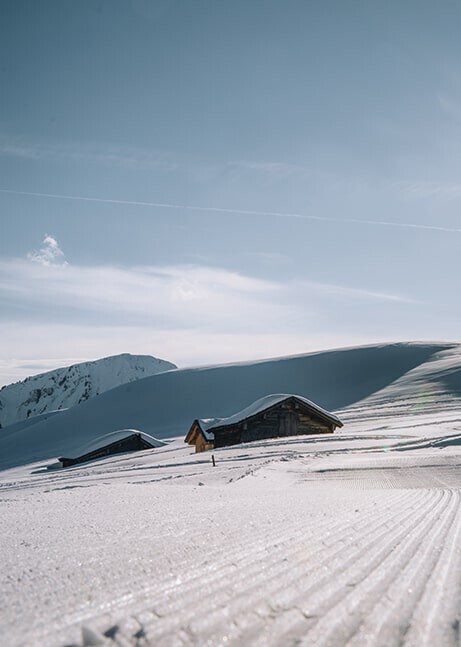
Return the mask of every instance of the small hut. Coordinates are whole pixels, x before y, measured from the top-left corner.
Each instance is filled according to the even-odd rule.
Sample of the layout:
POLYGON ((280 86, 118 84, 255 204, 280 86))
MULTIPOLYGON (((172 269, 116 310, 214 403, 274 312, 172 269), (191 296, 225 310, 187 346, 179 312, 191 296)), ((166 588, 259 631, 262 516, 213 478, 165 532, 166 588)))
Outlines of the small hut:
POLYGON ((64 467, 86 462, 110 455, 148 449, 163 446, 167 444, 145 433, 132 429, 123 429, 100 436, 78 450, 66 456, 58 459, 64 467))
POLYGON ((196 453, 216 448, 264 439, 288 436, 333 433, 336 428, 344 426, 339 418, 311 401, 299 395, 285 394, 273 394, 261 398, 241 411, 227 418, 195 419, 184 441, 191 445, 195 445, 196 453))

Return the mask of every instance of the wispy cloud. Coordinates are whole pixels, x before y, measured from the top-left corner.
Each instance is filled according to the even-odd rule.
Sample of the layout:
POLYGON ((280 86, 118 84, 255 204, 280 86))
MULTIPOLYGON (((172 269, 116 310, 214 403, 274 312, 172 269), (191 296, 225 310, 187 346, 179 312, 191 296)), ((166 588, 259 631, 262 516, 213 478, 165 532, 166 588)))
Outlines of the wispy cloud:
POLYGON ((397 302, 411 304, 421 303, 420 301, 406 296, 384 292, 327 283, 304 281, 298 281, 297 285, 304 288, 305 291, 322 295, 324 297, 339 297, 345 299, 368 301, 397 302))
POLYGON ((292 259, 289 255, 279 252, 253 251, 251 252, 247 252, 246 256, 254 258, 272 267, 277 266, 284 266, 292 264, 292 259))
POLYGON ((141 266, 130 267, 61 265, 57 268, 54 259, 60 244, 51 236, 46 236, 42 248, 36 251, 34 260, 13 258, 0 261, 0 301, 5 305, 0 314, 0 355, 3 359, 3 372, 22 377, 33 359, 36 363, 31 372, 54 363, 41 357, 93 357, 120 352, 150 353, 166 357, 182 365, 260 357, 318 349, 325 346, 374 340, 365 332, 359 337, 353 332, 344 336, 344 318, 335 330, 336 314, 344 309, 354 312, 359 304, 364 312, 403 312, 413 301, 404 295, 386 293, 363 288, 296 279, 284 280, 264 280, 222 268, 202 265, 141 266), (15 361, 11 356, 11 348, 19 349, 22 354, 15 361))
POLYGON ((42 243, 42 247, 37 250, 32 251, 27 254, 27 258, 31 261, 46 267, 55 266, 53 267, 62 266, 60 267, 68 265, 64 253, 61 249, 56 238, 48 234, 46 234, 43 239, 42 243))
POLYGON ((461 197, 461 183, 455 183, 431 181, 405 181, 403 182, 398 182, 397 185, 401 192, 410 197, 421 198, 432 198, 453 199, 461 197))
MULTIPOLYGON (((324 300, 347 299, 352 302, 357 301, 414 303, 404 296, 339 285, 300 280, 272 281, 255 278, 221 268, 191 265, 122 267, 61 265, 61 271, 57 272, 55 263, 48 259, 48 250, 35 253, 45 257, 34 264, 20 259, 9 259, 0 262, 0 297, 9 304, 9 311, 22 311, 27 319, 51 319, 56 313, 60 319, 87 321, 101 320, 128 325, 132 323, 157 327, 186 327, 231 332, 240 329, 256 331, 270 327, 290 326, 290 315, 310 317, 324 300)), ((57 247, 51 243, 52 254, 57 247)))
POLYGON ((273 161, 246 161, 245 160, 230 162, 227 166, 230 171, 246 171, 259 173, 275 177, 281 179, 297 176, 301 178, 312 177, 314 173, 311 168, 300 165, 289 163, 273 161))
POLYGON ((304 311, 310 299, 346 299, 360 301, 414 303, 414 300, 403 295, 375 291, 362 288, 300 279, 274 280, 260 279, 223 268, 195 265, 114 267, 109 265, 81 266, 67 264, 55 238, 46 235, 41 249, 28 255, 33 264, 20 259, 8 259, 0 262, 0 292, 11 301, 15 299, 23 304, 39 305, 42 312, 49 313, 49 308, 58 307, 62 314, 67 307, 73 319, 77 307, 81 313, 96 312, 110 315, 118 313, 122 318, 159 324, 163 321, 174 322, 175 326, 194 325, 234 329, 242 325, 245 329, 257 327, 264 321, 285 320, 290 311, 304 311), (62 271, 56 272, 56 266, 62 267, 62 271))
POLYGON ((279 284, 250 277, 226 270, 199 266, 156 266, 130 267, 62 265, 58 273, 54 264, 45 262, 32 263, 19 259, 0 261, 0 295, 9 305, 9 309, 15 311, 30 309, 29 317, 42 320, 56 317, 60 319, 87 322, 110 321, 124 325, 135 324, 156 327, 177 327, 233 329, 240 327, 254 327, 261 318, 275 312, 271 301, 281 288, 279 284))
POLYGON ((169 153, 112 144, 85 143, 79 142, 49 142, 31 141, 20 138, 10 138, 0 137, 0 155, 20 158, 30 160, 55 160, 79 162, 129 168, 160 168, 171 172, 177 168, 177 163, 169 153))
POLYGON ((149 208, 159 208, 177 210, 187 210, 196 212, 213 213, 220 215, 236 215, 251 218, 274 218, 304 220, 342 224, 348 224, 366 226, 388 227, 402 229, 443 232, 448 233, 461 233, 461 228, 448 227, 432 224, 397 222, 382 220, 362 219, 347 217, 333 217, 310 214, 238 209, 227 207, 220 207, 202 206, 187 204, 181 204, 101 198, 21 191, 6 189, 0 189, 0 193, 52 199, 80 201, 88 202, 149 208))

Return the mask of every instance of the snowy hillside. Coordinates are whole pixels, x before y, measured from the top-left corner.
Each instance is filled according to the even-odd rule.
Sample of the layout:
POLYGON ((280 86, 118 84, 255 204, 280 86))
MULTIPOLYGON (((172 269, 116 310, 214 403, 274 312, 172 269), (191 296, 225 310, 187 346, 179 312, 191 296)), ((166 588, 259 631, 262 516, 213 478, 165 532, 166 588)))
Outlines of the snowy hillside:
POLYGON ((195 418, 228 417, 269 393, 293 393, 304 396, 330 411, 342 410, 341 419, 347 420, 353 412, 358 417, 368 410, 367 398, 373 399, 374 406, 385 406, 388 414, 394 409, 401 412, 427 411, 437 409, 443 400, 445 408, 459 405, 458 397, 461 392, 461 345, 453 344, 400 343, 336 350, 256 362, 167 372, 113 389, 72 409, 23 428, 18 424, 12 434, 6 428, 4 438, 0 433, 0 468, 64 455, 98 436, 123 428, 135 428, 159 438, 184 436, 195 418))
POLYGON ((101 394, 117 386, 175 368, 175 364, 149 356, 121 354, 119 355, 73 365, 30 377, 22 381, 3 387, 0 391, 0 428, 55 410, 68 408, 101 394))
POLYGON ((170 434, 182 432, 193 415, 227 415, 262 392, 282 389, 308 395, 318 403, 341 410, 344 427, 333 434, 277 438, 214 449, 215 467, 209 453, 198 454, 181 439, 145 451, 115 455, 65 469, 48 470, 54 459, 0 471, 0 516, 5 532, 0 533, 0 634, 8 647, 31 645, 51 647, 103 645, 107 647, 229 646, 404 647, 458 647, 461 589, 461 346, 451 344, 402 344, 328 352, 257 363, 166 373, 120 387, 70 410, 22 429, 17 424, 0 443, 0 454, 19 464, 31 459, 32 453, 56 457, 55 445, 97 435, 128 419, 170 434))

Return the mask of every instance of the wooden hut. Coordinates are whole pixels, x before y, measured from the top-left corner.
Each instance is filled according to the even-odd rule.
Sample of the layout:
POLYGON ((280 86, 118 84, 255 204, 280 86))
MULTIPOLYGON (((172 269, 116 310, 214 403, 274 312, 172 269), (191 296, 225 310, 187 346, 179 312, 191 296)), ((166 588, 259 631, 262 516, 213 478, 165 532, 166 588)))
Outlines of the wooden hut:
POLYGON ((112 432, 104 435, 97 438, 78 450, 64 457, 57 459, 61 462, 62 467, 66 467, 100 458, 109 455, 149 449, 166 445, 166 443, 155 438, 145 433, 131 429, 112 432))
POLYGON ((195 445, 196 453, 216 448, 264 439, 288 436, 333 433, 336 428, 344 426, 338 417, 302 396, 289 394, 276 394, 263 397, 241 411, 227 418, 196 419, 192 424, 185 438, 185 442, 191 445, 195 445))

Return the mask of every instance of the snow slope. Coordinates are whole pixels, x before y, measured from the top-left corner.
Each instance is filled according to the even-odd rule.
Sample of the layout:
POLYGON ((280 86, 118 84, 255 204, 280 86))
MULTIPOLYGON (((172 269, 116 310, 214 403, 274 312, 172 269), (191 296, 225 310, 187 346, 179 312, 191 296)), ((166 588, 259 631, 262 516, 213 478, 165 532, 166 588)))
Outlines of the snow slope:
POLYGON ((442 399, 448 408, 461 395, 461 346, 453 343, 399 343, 337 350, 257 362, 193 369, 170 371, 120 386, 46 420, 0 437, 0 468, 46 459, 71 452, 100 435, 122 428, 135 428, 159 438, 184 436, 195 418, 224 418, 232 415, 269 393, 298 393, 330 411, 341 411, 340 419, 347 423, 343 410, 358 407, 354 414, 358 416, 363 402, 367 413, 366 398, 375 398, 374 404, 395 402, 395 407, 410 411, 438 407, 442 399))
POLYGON ((429 413, 390 414, 380 405, 333 435, 275 439, 215 450, 216 468, 208 455, 198 454, 178 439, 166 447, 106 458, 89 465, 48 473, 44 464, 4 471, 0 476, 0 511, 3 531, 0 535, 0 634, 10 647, 29 645, 48 647, 103 645, 114 647, 222 645, 353 647, 389 645, 455 647, 459 645, 459 602, 461 598, 461 408, 429 413))
MULTIPOLYGON (((79 437, 85 436, 83 410, 92 434, 97 425, 96 404, 106 399, 105 413, 111 421, 125 416, 148 420, 154 410, 159 416, 158 426, 168 432, 195 408, 223 414, 242 400, 252 401, 259 390, 300 391, 326 407, 338 408, 345 427, 329 435, 272 439, 213 450, 217 467, 213 467, 210 454, 198 454, 180 438, 155 449, 112 456, 66 470, 47 470, 54 458, 0 472, 0 556, 0 636, 9 647, 28 645, 52 647, 101 645, 120 647, 223 645, 348 647, 458 647, 460 638, 461 564, 461 353, 458 344, 401 344, 322 353, 252 364, 166 373, 128 385, 11 435, 52 440, 64 419, 79 437), (175 388, 162 409, 169 388, 175 388)), ((21 462, 6 438, 4 447, 21 462)))
POLYGON ((119 385, 175 368, 174 364, 154 357, 124 354, 88 362, 80 363, 27 378, 23 381, 8 385, 0 389, 0 426, 5 427, 14 423, 52 411, 71 407, 100 394, 119 385))

